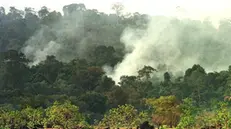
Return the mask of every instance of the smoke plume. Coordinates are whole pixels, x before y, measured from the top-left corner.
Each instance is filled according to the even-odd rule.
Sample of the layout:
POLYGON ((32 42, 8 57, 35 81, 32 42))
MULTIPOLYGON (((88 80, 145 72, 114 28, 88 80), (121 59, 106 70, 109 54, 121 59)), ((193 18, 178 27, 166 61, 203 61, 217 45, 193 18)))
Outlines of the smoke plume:
MULTIPOLYGON (((55 12, 52 12, 53 17, 58 17, 56 21, 52 21, 52 17, 50 21, 45 19, 45 24, 42 24, 40 28, 25 44, 22 50, 28 58, 32 61, 31 65, 37 65, 41 61, 45 60, 47 55, 54 55, 59 61, 67 62, 73 59, 78 58, 83 58, 87 59, 89 54, 97 45, 101 45, 118 47, 119 37, 121 33, 124 28, 119 26, 119 27, 115 29, 110 26, 114 25, 116 28, 118 17, 115 15, 108 15, 104 13, 100 13, 95 10, 87 10, 83 4, 72 4, 64 7, 69 7, 65 10, 69 10, 70 12, 64 10, 64 15, 59 17, 59 14, 55 12), (73 8, 76 6, 78 8, 73 8)), ((123 46, 120 43, 119 46, 123 46)))
POLYGON ((188 13, 190 12, 185 9, 180 8, 182 7, 177 7, 177 11, 174 15, 164 16, 155 16, 151 17, 148 26, 146 30, 141 30, 126 28, 121 38, 122 43, 126 46, 126 48, 131 50, 131 52, 127 53, 124 58, 122 62, 118 63, 114 68, 110 68, 107 66, 104 68, 108 75, 114 79, 118 83, 122 75, 137 75, 137 71, 145 65, 149 65, 157 69, 161 66, 166 66, 164 72, 168 71, 174 74, 185 70, 195 64, 199 64, 203 67, 208 71, 216 71, 226 69, 231 63, 231 57, 229 56, 231 53, 231 36, 227 33, 231 31, 231 25, 228 19, 223 19, 227 17, 227 12, 220 12, 220 13, 197 11, 188 13), (142 35, 139 39, 136 35, 142 35))
POLYGON ((22 50, 28 58, 32 60, 31 66, 32 65, 36 65, 40 62, 44 60, 45 60, 47 55, 52 55, 56 56, 57 59, 63 61, 68 61, 82 54, 83 50, 79 51, 78 50, 80 44, 84 41, 86 37, 83 36, 84 31, 83 30, 83 25, 82 20, 80 14, 76 14, 76 17, 65 17, 49 25, 42 25, 40 29, 26 42, 25 46, 22 50), (85 38, 80 38, 80 37, 84 37, 85 38), (79 40, 75 40, 78 39, 79 37, 79 40))
MULTIPOLYGON (((113 68, 109 66, 103 67, 107 75, 113 78, 118 83, 122 75, 137 75, 137 71, 145 65, 151 66, 161 71, 165 72, 167 71, 176 74, 185 70, 195 64, 199 64, 208 71, 216 71, 226 69, 231 63, 231 37, 229 34, 231 27, 230 21, 228 15, 231 12, 229 8, 213 8, 215 7, 207 8, 211 5, 207 2, 208 6, 197 6, 200 8, 191 8, 179 5, 169 12, 160 16, 150 16, 148 24, 145 29, 125 27, 126 25, 119 22, 122 18, 115 15, 108 15, 92 10, 87 10, 83 8, 71 14, 68 13, 61 18, 61 20, 51 25, 46 26, 42 26, 38 32, 28 40, 23 50, 27 57, 34 62, 30 65, 35 65, 46 58, 46 56, 51 54, 56 56, 58 60, 64 61, 68 61, 75 58, 87 58, 88 52, 97 45, 102 45, 111 46, 119 48, 125 47, 126 53, 122 61, 113 68), (120 39, 122 44, 119 44, 119 37, 123 31, 121 38, 120 39)), ((217 3, 213 3, 213 5, 220 5, 217 3)), ((137 21, 131 21, 135 23, 137 21)))

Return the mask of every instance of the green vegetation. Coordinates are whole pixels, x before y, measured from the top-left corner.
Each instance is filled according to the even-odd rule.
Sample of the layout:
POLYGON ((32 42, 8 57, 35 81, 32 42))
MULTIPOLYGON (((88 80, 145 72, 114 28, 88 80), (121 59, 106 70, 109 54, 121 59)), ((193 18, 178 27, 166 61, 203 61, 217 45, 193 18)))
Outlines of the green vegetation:
POLYGON ((82 114, 78 112, 78 107, 74 105, 73 105, 68 101, 63 104, 59 104, 58 102, 54 102, 54 104, 46 109, 39 108, 37 109, 29 107, 25 108, 20 111, 16 110, 8 111, 1 110, 1 125, 0 127, 5 128, 15 128, 26 127, 30 128, 41 127, 64 128, 74 128, 78 126, 82 126, 87 127, 87 123, 86 123, 82 114))
POLYGON ((107 126, 116 127, 128 127, 130 128, 135 127, 141 123, 147 120, 148 120, 148 114, 144 112, 137 113, 139 112, 131 105, 129 105, 125 104, 125 105, 120 106, 117 108, 110 109, 108 113, 106 113, 104 117, 101 121, 99 125, 103 127, 109 127, 107 126))
POLYGON ((58 12, 50 12, 48 8, 44 7, 36 13, 32 8, 26 8, 24 11, 11 7, 7 14, 2 6, 0 9, 0 119, 0 128, 15 128, 26 127, 30 128, 39 127, 50 127, 73 128, 79 126, 88 128, 95 126, 132 127, 136 126, 145 121, 149 121, 153 124, 159 127, 163 126, 176 127, 180 129, 187 128, 196 128, 208 126, 221 126, 226 129, 231 127, 231 106, 229 101, 231 80, 231 66, 225 70, 218 72, 211 72, 207 73, 201 65, 196 64, 186 70, 182 76, 175 76, 163 66, 159 66, 156 68, 146 65, 137 71, 137 75, 131 76, 124 75, 120 77, 119 87, 110 77, 106 75, 103 69, 104 65, 113 67, 117 64, 122 61, 127 51, 124 45, 120 43, 120 38, 121 34, 126 27, 137 28, 143 28, 147 27, 148 19, 146 15, 135 13, 128 16, 122 15, 121 11, 123 7, 116 5, 113 7, 117 13, 108 15, 94 10, 86 9, 83 4, 72 4, 63 7, 64 15, 58 12), (46 51, 45 47, 50 41, 63 42, 62 47, 56 52, 45 55, 41 54, 52 50, 46 51), (78 22, 80 26, 73 30, 69 30, 78 22), (38 46, 41 52, 35 50, 38 46), (28 50, 33 47, 31 52, 28 50), (83 44, 88 47, 82 47, 83 44), (158 76, 163 73, 162 77, 158 76), (80 15, 83 17, 76 17, 80 15))

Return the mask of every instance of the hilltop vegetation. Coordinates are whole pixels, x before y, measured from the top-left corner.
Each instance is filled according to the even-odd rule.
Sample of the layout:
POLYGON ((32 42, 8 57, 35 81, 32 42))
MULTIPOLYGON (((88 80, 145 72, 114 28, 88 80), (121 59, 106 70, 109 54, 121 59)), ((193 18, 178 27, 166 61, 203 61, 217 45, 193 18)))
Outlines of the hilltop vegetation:
MULTIPOLYGON (((7 14, 2 6, 0 10, 0 109, 0 127, 9 128, 13 128, 26 127, 30 128, 37 127, 52 127, 73 128, 77 126, 84 126, 90 128, 91 125, 122 127, 133 127, 147 120, 158 126, 163 125, 167 125, 171 127, 186 128, 212 126, 217 126, 221 125, 226 129, 231 126, 231 119, 229 97, 231 94, 231 66, 227 66, 227 70, 212 72, 207 72, 200 64, 196 64, 186 70, 182 76, 175 76, 162 65, 156 68, 146 65, 137 71, 137 75, 131 76, 121 76, 119 84, 116 84, 114 80, 105 74, 103 67, 105 65, 113 67, 124 59, 125 54, 130 51, 121 43, 120 38, 123 31, 126 27, 144 29, 147 27, 149 16, 137 13, 124 15, 121 14, 119 8, 114 8, 117 13, 109 15, 95 10, 86 9, 83 4, 72 4, 63 7, 64 15, 59 12, 54 11, 50 12, 47 7, 44 7, 36 13, 32 8, 26 8, 24 11, 11 7, 7 14), (159 76, 163 71, 163 76, 159 76)), ((224 23, 223 28, 227 25, 224 23)))

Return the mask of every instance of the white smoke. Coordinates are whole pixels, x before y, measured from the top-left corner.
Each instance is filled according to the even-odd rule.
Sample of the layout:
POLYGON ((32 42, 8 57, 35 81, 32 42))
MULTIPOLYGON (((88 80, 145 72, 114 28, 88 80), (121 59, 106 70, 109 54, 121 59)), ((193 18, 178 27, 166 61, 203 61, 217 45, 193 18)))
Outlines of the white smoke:
POLYGON ((133 29, 129 28, 125 30, 123 36, 122 34, 121 40, 124 44, 127 50, 128 49, 132 51, 126 54, 122 62, 118 63, 113 69, 106 66, 104 68, 108 76, 112 77, 118 84, 122 75, 137 75, 137 71, 145 65, 149 65, 156 68, 160 65, 166 64, 167 70, 176 73, 185 70, 190 67, 194 64, 199 64, 203 66, 208 71, 214 71, 226 69, 231 63, 231 56, 227 56, 231 54, 231 38, 226 33, 231 29, 228 25, 227 20, 224 28, 219 24, 221 19, 228 18, 228 12, 230 12, 231 8, 229 9, 216 11, 216 9, 205 10, 197 9, 186 9, 182 7, 178 6, 176 12, 169 15, 161 16, 152 16, 147 29, 145 30, 141 30, 133 29), (142 34, 142 37, 137 37, 138 33, 142 34))
POLYGON ((75 15, 73 16, 66 16, 52 24, 48 26, 49 25, 42 25, 40 29, 25 43, 25 47, 21 50, 25 53, 24 54, 33 62, 29 64, 32 65, 36 65, 40 62, 44 60, 45 60, 48 55, 52 55, 56 56, 56 59, 63 61, 68 61, 74 58, 83 53, 83 50, 79 50, 79 49, 81 45, 84 50, 85 46, 84 46, 80 43, 84 42, 85 38, 81 38, 79 37, 83 37, 84 32, 82 28, 84 24, 81 16, 80 13, 75 13, 75 15), (81 40, 75 40, 79 38, 81 40))
MULTIPOLYGON (((84 11, 77 9, 71 13, 65 13, 59 20, 55 21, 48 21, 47 20, 48 24, 42 24, 38 30, 34 34, 25 44, 25 45, 22 49, 22 51, 26 56, 29 59, 34 63, 30 63, 36 66, 40 61, 44 60, 44 56, 50 55, 51 54, 55 56, 57 60, 64 62, 68 62, 69 61, 77 58, 81 58, 90 59, 89 55, 95 47, 99 45, 114 46, 114 47, 118 46, 119 38, 120 33, 123 29, 122 27, 115 29, 111 28, 111 23, 115 25, 118 18, 113 15, 109 15, 102 13, 100 13, 94 10, 86 10, 84 11), (46 49, 46 47, 50 47, 51 46, 53 47, 46 49), (99 31, 105 33, 98 33, 99 31), (52 44, 49 43, 52 42, 52 44)), ((122 46, 120 43, 118 47, 122 46)))
POLYGON ((29 66, 31 66, 36 65, 42 61, 44 61, 46 59, 47 55, 56 55, 59 50, 60 50, 61 46, 61 45, 53 41, 50 41, 49 43, 41 48, 33 47, 35 46, 30 45, 24 48, 25 55, 26 54, 28 55, 33 53, 34 58, 32 59, 34 59, 32 63, 29 64, 29 66))

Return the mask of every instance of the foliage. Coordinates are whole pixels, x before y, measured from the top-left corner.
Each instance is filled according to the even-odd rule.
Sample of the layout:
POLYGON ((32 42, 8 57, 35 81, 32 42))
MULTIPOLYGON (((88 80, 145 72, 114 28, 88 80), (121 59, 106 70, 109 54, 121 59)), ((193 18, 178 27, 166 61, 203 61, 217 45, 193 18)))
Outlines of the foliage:
POLYGON ((158 71, 150 66, 145 66, 140 70, 138 72, 138 78, 140 79, 145 78, 146 79, 150 79, 151 76, 149 75, 154 71, 158 71))
POLYGON ((10 111, 0 114, 0 127, 3 128, 19 128, 26 125, 26 122, 24 118, 23 120, 23 118, 20 111, 14 110, 12 111, 10 111))
POLYGON ((216 121, 216 123, 218 123, 222 125, 222 127, 226 128, 230 128, 231 126, 231 119, 230 121, 231 116, 230 107, 229 107, 227 102, 220 102, 218 105, 218 109, 215 111, 216 115, 215 117, 216 121))
POLYGON ((181 129, 184 128, 191 128, 195 126, 196 119, 194 118, 196 118, 196 114, 197 110, 193 101, 191 98, 187 98, 185 99, 184 99, 182 104, 180 106, 181 112, 182 112, 180 120, 178 126, 177 124, 177 128, 181 129))
POLYGON ((217 123, 215 118, 216 116, 216 114, 212 111, 204 111, 206 110, 202 111, 201 110, 200 115, 199 113, 196 117, 196 123, 195 121, 196 125, 194 126, 199 127, 207 127, 212 126, 217 124, 215 123, 217 123))
POLYGON ((28 107, 26 108, 21 111, 21 116, 22 114, 23 119, 25 119, 27 123, 26 126, 29 128, 36 128, 36 126, 43 126, 44 114, 45 116, 44 111, 42 108, 34 109, 30 107, 28 107))
POLYGON ((151 107, 153 108, 153 122, 158 125, 169 125, 171 127, 176 126, 178 123, 180 116, 181 113, 179 107, 180 106, 178 101, 176 97, 174 96, 161 96, 161 97, 156 99, 150 98, 151 99, 146 99, 146 104, 151 107))
POLYGON ((57 128, 73 128, 79 125, 84 119, 82 115, 77 111, 79 110, 77 106, 73 105, 72 106, 70 102, 66 102, 63 104, 61 104, 57 102, 55 102, 52 106, 47 109, 46 110, 46 115, 45 126, 51 125, 52 127, 57 128))
POLYGON ((139 114, 137 110, 131 105, 129 105, 125 104, 125 105, 120 106, 117 108, 110 109, 108 113, 106 113, 104 117, 100 123, 101 126, 121 127, 133 127, 137 125, 139 123, 145 118, 147 117, 147 114, 143 113, 141 113, 139 114))
MULTIPOLYGON (((108 124, 106 119, 110 119, 109 123, 115 126, 134 126, 139 124, 143 121, 151 119, 148 112, 152 112, 152 121, 158 126, 162 125, 175 126, 179 123, 178 128, 186 128, 218 125, 220 124, 225 128, 230 127, 230 107, 229 102, 223 102, 224 97, 230 99, 231 70, 231 66, 227 66, 227 70, 207 73, 202 66, 206 68, 206 64, 196 64, 189 68, 183 71, 184 67, 178 66, 176 70, 181 69, 182 75, 179 76, 172 73, 171 69, 165 64, 157 64, 156 69, 146 64, 138 71, 136 75, 130 76, 125 75, 120 77, 119 87, 112 78, 106 75, 105 66, 114 67, 124 59, 126 54, 130 52, 131 48, 120 41, 122 32, 128 27, 137 30, 142 30, 147 28, 149 21, 149 17, 144 14, 135 13, 131 14, 125 14, 124 7, 121 3, 115 3, 111 8, 116 12, 113 14, 106 14, 94 9, 89 9, 82 3, 66 5, 63 8, 63 13, 52 11, 47 7, 43 7, 37 11, 32 8, 28 7, 24 10, 20 10, 14 7, 10 7, 8 12, 4 7, 0 7, 0 117, 0 128, 22 128, 24 127, 33 128, 37 126, 55 126, 62 127, 87 126, 95 121, 101 121, 101 124, 108 124), (59 50, 55 51, 53 46, 49 50, 49 44, 60 45, 59 50), (146 101, 146 106, 143 102, 144 98, 146 101)), ((188 49, 185 45, 191 46, 197 43, 186 35, 197 33, 197 26, 210 26, 207 22, 199 23, 188 20, 184 26, 182 38, 183 45, 180 44, 182 56, 188 49), (194 33, 189 33, 192 29, 194 33)), ((207 38, 202 42, 197 42, 206 46, 209 43, 214 48, 222 50, 227 47, 221 43, 230 41, 229 39, 213 42, 207 38), (221 47, 217 47, 218 42, 221 47)), ((223 21, 215 32, 219 35, 228 35, 230 28, 229 22, 223 21)), ((205 53, 198 60, 208 61, 209 66, 213 63, 205 53)), ((202 52, 207 52, 217 58, 219 58, 218 54, 209 48, 202 52)), ((165 59, 154 52, 154 56, 150 55, 148 58, 153 59, 153 56, 159 60, 165 59)), ((164 51, 157 45, 155 49, 158 51, 164 51)), ((172 23, 178 23, 176 19, 172 23)), ((179 22, 179 24, 184 24, 184 22, 179 22)))

